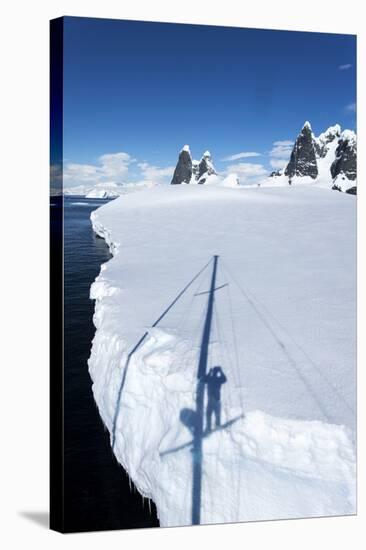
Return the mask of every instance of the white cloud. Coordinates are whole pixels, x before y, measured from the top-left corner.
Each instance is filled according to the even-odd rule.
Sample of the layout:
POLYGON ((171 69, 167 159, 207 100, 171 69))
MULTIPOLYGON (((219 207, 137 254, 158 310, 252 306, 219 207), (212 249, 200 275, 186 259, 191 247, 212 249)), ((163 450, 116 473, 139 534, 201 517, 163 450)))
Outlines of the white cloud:
POLYGON ((273 142, 272 148, 269 153, 270 160, 269 160, 271 167, 277 170, 285 167, 289 160, 293 146, 293 142, 290 140, 282 140, 273 142))
POLYGON ((346 111, 355 113, 356 111, 356 103, 354 102, 351 103, 346 106, 346 111))
POLYGON ((102 183, 108 184, 117 182, 121 183, 128 176, 130 164, 136 161, 127 153, 121 151, 116 153, 106 154, 99 156, 97 164, 89 164, 69 163, 65 164, 63 178, 67 187, 71 187, 83 184, 88 184, 92 186, 102 183))
POLYGON ((168 183, 170 180, 174 172, 174 166, 164 167, 164 168, 152 165, 147 162, 143 162, 136 165, 140 168, 142 177, 143 179, 139 183, 145 182, 150 183, 168 183))
POLYGON ((351 68, 352 68, 353 65, 349 63, 345 64, 342 64, 338 66, 338 69, 341 70, 347 70, 351 68))
POLYGON ((242 158, 256 157, 261 156, 261 154, 256 152, 242 152, 240 153, 231 155, 220 160, 225 161, 233 161, 238 160, 242 158))
POLYGON ((227 166, 226 174, 236 174, 239 179, 241 184, 255 184, 259 182, 262 178, 268 175, 268 171, 261 164, 249 163, 242 162, 240 163, 234 164, 227 166))
POLYGON ((289 157, 291 153, 293 145, 293 141, 287 140, 284 140, 280 141, 275 141, 270 152, 270 157, 275 158, 281 158, 280 159, 289 157))
POLYGON ((111 153, 104 154, 99 157, 97 163, 93 164, 69 163, 65 164, 63 176, 65 188, 69 189, 79 187, 88 190, 95 188, 107 188, 111 190, 116 189, 119 184, 134 185, 169 183, 174 171, 174 166, 162 167, 152 165, 147 162, 139 162, 126 152, 111 153), (132 170, 131 165, 135 168, 132 170))
POLYGON ((98 158, 102 165, 101 169, 103 173, 103 176, 109 177, 111 179, 115 179, 119 180, 123 179, 128 175, 129 165, 136 161, 130 155, 124 152, 121 152, 113 154, 105 154, 98 158))
POLYGON ((288 159, 276 159, 274 158, 270 160, 270 165, 275 169, 281 170, 282 169, 287 165, 288 161, 288 159))
POLYGON ((64 181, 71 182, 75 181, 75 183, 86 182, 93 182, 99 180, 98 168, 93 165, 73 163, 69 163, 65 165, 63 177, 64 181))

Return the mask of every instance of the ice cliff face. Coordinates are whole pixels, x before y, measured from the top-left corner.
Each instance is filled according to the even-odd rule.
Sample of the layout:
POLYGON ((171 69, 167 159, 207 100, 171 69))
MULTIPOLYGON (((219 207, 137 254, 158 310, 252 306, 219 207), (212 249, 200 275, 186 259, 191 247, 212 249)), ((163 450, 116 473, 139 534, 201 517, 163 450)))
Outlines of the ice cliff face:
POLYGON ((270 178, 276 185, 313 182, 322 186, 353 194, 356 194, 357 162, 357 136, 351 129, 342 131, 339 124, 330 127, 316 138, 313 134, 310 123, 306 122, 296 140, 291 155, 290 160, 284 171, 271 172, 270 178))

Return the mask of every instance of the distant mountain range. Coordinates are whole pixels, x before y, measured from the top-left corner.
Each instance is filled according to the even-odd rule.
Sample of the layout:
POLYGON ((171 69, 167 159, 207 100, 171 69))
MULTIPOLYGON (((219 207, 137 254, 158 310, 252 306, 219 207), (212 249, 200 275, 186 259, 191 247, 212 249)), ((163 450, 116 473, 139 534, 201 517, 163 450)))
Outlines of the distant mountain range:
POLYGON ((149 182, 144 183, 99 183, 93 186, 91 185, 81 185, 63 189, 63 195, 79 196, 83 196, 87 198, 98 198, 102 199, 111 198, 109 199, 115 198, 121 195, 128 194, 154 185, 149 182))
MULTIPOLYGON (((307 183, 314 183, 322 187, 326 187, 353 194, 357 194, 357 138, 355 132, 348 130, 342 130, 338 123, 316 137, 313 133, 310 123, 306 121, 295 141, 288 164, 284 169, 272 172, 269 177, 264 179, 257 184, 261 186, 293 185, 307 183)), ((185 145, 180 152, 171 184, 220 184, 232 187, 239 185, 239 178, 234 174, 224 177, 217 172, 214 166, 210 152, 206 151, 199 162, 193 159, 188 145, 185 145)))
POLYGON ((313 134, 310 122, 305 122, 301 131, 295 141, 288 164, 282 171, 272 172, 271 177, 278 184, 292 184, 312 182, 340 191, 356 194, 357 190, 357 138, 355 132, 348 130, 341 131, 341 126, 337 124, 329 128, 317 137, 313 134))
MULTIPOLYGON (((346 129, 342 131, 339 124, 330 127, 316 138, 309 122, 305 122, 294 143, 289 162, 282 170, 273 171, 270 175, 257 182, 257 186, 282 186, 304 184, 315 184, 320 187, 324 187, 352 194, 357 194, 357 137, 355 132, 346 129)), ((192 158, 189 146, 185 145, 180 152, 171 182, 172 185, 183 184, 216 184, 228 187, 236 187, 240 184, 238 176, 234 173, 227 175, 218 174, 209 151, 205 151, 199 161, 192 158)), ((83 185, 63 190, 64 194, 81 195, 91 198, 112 198, 141 189, 155 185, 154 182, 119 184, 110 182, 87 186, 83 185)))

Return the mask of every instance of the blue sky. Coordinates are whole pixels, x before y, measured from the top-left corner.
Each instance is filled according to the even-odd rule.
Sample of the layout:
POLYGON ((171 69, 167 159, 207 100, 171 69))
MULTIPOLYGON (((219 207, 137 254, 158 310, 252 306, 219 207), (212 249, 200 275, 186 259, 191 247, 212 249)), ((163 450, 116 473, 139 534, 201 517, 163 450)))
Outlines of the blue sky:
POLYGON ((184 144, 189 144, 194 158, 199 158, 207 148, 211 151, 215 165, 222 171, 229 171, 241 163, 243 179, 265 173, 287 158, 291 142, 295 139, 305 120, 309 120, 316 135, 337 122, 344 128, 355 129, 356 70, 356 37, 349 35, 325 34, 153 23, 66 17, 64 31, 64 154, 66 185, 110 181, 141 181, 154 179, 168 182, 179 151, 184 144), (231 160, 222 160, 241 153, 256 153, 231 160))

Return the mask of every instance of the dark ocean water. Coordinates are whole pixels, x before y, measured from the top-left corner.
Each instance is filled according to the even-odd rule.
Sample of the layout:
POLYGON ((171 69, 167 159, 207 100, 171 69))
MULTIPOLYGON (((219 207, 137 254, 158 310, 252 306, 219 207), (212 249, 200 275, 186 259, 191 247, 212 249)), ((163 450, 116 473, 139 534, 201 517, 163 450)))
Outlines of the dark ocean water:
POLYGON ((142 498, 133 487, 131 492, 127 475, 115 459, 110 448, 109 437, 103 426, 92 395, 91 384, 87 363, 95 330, 92 320, 95 303, 89 299, 90 286, 100 271, 100 266, 111 257, 105 242, 94 234, 90 220, 90 213, 106 201, 71 197, 66 197, 64 201, 64 265, 65 351, 64 378, 65 400, 64 404, 65 418, 65 525, 67 531, 79 531, 147 527, 158 526, 155 506, 151 502, 151 514, 146 500, 144 504, 142 498))

